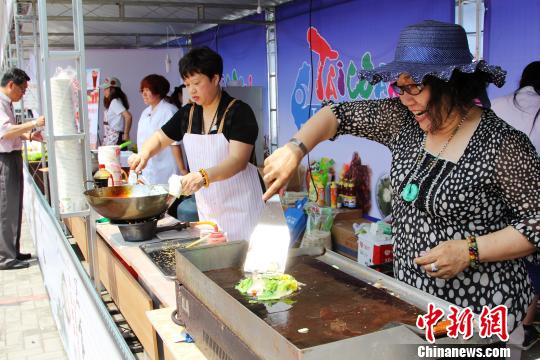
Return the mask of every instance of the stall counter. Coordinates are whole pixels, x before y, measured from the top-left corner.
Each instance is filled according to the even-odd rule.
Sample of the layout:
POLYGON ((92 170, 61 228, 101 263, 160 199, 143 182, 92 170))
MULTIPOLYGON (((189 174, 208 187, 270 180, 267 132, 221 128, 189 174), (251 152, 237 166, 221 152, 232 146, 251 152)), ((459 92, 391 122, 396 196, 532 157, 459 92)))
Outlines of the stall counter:
MULTIPOLYGON (((156 238, 145 242, 128 242, 124 241, 119 231, 117 226, 106 224, 99 224, 96 226, 98 235, 98 258, 102 252, 103 243, 100 247, 100 242, 105 242, 115 255, 120 261, 131 275, 154 301, 154 305, 169 308, 176 308, 176 299, 174 281, 165 277, 143 252, 139 247, 141 244, 160 240, 156 238)), ((170 340, 162 339, 168 349, 166 359, 172 358, 201 359, 206 359, 194 343, 177 344, 171 350, 167 344, 170 340)), ((133 328, 132 321, 140 325, 142 316, 149 325, 149 319, 145 313, 136 313, 131 322, 119 305, 122 313, 133 328)), ((109 278, 110 271, 99 270, 101 277, 107 277, 101 281, 113 296, 115 291, 110 289, 112 280, 109 278)), ((99 266, 106 266, 110 259, 99 259, 99 266)), ((145 349, 154 345, 145 346, 144 342, 140 339, 145 349)), ((170 325, 177 326, 169 319, 170 325)), ((142 337, 133 329, 139 338, 142 337)), ((163 325, 165 320, 159 321, 163 325)))
POLYGON ((184 328, 176 324, 171 321, 171 315, 175 308, 164 308, 145 312, 152 325, 159 335, 165 345, 165 349, 164 350, 166 359, 183 360, 199 360, 206 359, 202 353, 193 351, 187 351, 194 345, 187 343, 177 341, 178 335, 184 328))

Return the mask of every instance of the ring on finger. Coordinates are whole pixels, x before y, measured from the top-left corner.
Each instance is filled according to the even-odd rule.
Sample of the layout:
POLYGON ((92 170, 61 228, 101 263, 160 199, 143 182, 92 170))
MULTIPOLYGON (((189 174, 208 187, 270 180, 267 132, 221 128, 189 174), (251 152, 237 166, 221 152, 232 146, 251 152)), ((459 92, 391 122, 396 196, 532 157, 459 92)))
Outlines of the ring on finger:
POLYGON ((432 264, 431 262, 431 272, 435 272, 439 271, 439 269, 437 265, 436 265, 434 261, 432 264))

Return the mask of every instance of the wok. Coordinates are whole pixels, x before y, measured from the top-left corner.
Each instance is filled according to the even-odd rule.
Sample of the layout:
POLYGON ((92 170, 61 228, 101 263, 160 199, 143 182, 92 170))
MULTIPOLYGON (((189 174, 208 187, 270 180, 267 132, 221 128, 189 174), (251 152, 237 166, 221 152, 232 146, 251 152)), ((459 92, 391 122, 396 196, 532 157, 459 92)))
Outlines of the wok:
POLYGON ((85 191, 84 194, 90 206, 99 214, 112 220, 140 220, 147 219, 158 216, 164 213, 174 201, 174 196, 168 194, 167 185, 125 185, 121 186, 103 187, 85 191))

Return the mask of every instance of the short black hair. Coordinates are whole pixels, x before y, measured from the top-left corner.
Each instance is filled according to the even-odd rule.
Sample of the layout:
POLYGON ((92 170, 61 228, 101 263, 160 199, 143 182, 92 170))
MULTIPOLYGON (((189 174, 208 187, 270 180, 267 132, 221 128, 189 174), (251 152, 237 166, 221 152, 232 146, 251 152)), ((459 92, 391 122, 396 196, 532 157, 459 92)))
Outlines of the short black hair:
POLYGON ((183 79, 198 73, 203 74, 212 79, 214 75, 218 75, 220 80, 223 72, 223 61, 221 56, 216 52, 204 45, 203 47, 195 48, 191 50, 179 60, 179 71, 182 78, 183 79))
POLYGON ((169 102, 174 105, 179 109, 183 106, 182 101, 178 98, 180 97, 178 96, 183 94, 183 90, 185 87, 184 83, 174 88, 174 90, 172 93, 169 98, 169 102))
POLYGON ((21 85, 28 81, 30 81, 30 77, 26 74, 26 72, 18 68, 9 68, 3 75, 0 82, 0 86, 3 87, 7 86, 7 84, 11 81, 17 85, 21 85))
POLYGON ((528 86, 532 86, 536 93, 540 94, 540 61, 536 61, 529 63, 524 69, 520 81, 519 85, 519 89, 528 86))

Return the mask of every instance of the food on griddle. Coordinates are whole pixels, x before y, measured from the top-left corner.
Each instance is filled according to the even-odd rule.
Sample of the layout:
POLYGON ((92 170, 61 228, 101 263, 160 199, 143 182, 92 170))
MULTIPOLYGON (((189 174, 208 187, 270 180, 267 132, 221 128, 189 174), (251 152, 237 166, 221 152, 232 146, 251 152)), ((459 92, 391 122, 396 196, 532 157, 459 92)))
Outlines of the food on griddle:
POLYGON ((239 292, 254 298, 260 301, 277 300, 290 295, 298 290, 299 284, 291 275, 283 274, 257 274, 245 278, 238 283, 235 287, 239 292))

